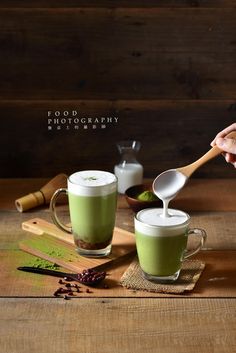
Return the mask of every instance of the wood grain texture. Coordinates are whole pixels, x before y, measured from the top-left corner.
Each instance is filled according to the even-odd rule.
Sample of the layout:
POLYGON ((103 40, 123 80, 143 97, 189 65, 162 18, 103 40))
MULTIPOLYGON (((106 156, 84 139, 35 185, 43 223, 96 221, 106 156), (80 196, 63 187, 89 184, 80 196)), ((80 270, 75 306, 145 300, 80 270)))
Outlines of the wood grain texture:
POLYGON ((195 353, 199 351, 206 353, 226 353, 233 352, 236 343, 235 330, 236 299, 186 300, 181 298, 174 301, 167 299, 148 299, 138 302, 132 299, 86 299, 67 301, 51 299, 18 299, 16 304, 15 299, 3 299, 1 307, 1 322, 0 329, 1 335, 4 339, 1 348, 3 352, 13 353, 18 352, 28 353, 37 352, 47 353, 50 346, 50 353, 79 352, 84 353, 100 353, 102 348, 103 353, 111 353, 111 346, 114 352, 142 352, 155 353, 159 351, 163 353, 195 353), (24 330, 21 329, 24 322, 24 330))
POLYGON ((236 57, 235 43, 236 13, 230 9, 189 9, 137 8, 129 9, 91 8, 37 9, 0 9, 0 41, 1 49, 0 68, 0 99, 7 99, 86 99, 221 99, 236 98, 236 72, 234 64, 236 57))
MULTIPOLYGON (((0 7, 10 7, 14 10, 2 10, 0 14, 1 24, 0 97, 12 99, 63 99, 94 98, 107 100, 99 106, 90 101, 85 108, 84 113, 116 115, 117 103, 107 99, 209 99, 213 101, 195 102, 189 110, 192 102, 180 102, 180 109, 175 108, 178 103, 149 106, 149 102, 139 105, 124 105, 118 130, 112 127, 97 134, 98 141, 106 141, 111 146, 118 139, 133 136, 142 140, 143 150, 140 155, 148 176, 154 176, 174 163, 180 165, 201 154, 217 131, 235 120, 235 112, 232 107, 235 99, 235 24, 234 1, 174 1, 168 0, 160 2, 148 1, 114 1, 104 0, 100 2, 77 0, 60 1, 30 0, 26 3, 13 0, 2 0, 0 7), (91 9, 37 10, 13 9, 20 6, 25 7, 92 7, 91 9), (162 147, 167 135, 172 148, 166 149, 162 147), (187 133, 194 138, 194 148, 186 139, 187 133), (109 10, 117 5, 133 9, 109 10), (231 99, 231 102, 216 102, 220 99, 231 99), (148 8, 136 10, 138 6, 148 8), (145 156, 147 151, 151 152, 149 157, 145 156), (150 126, 145 128, 147 120, 150 126)), ((61 299, 50 298, 57 284, 57 279, 23 274, 20 279, 15 272, 16 265, 30 260, 29 255, 17 250, 17 242, 24 234, 16 229, 26 215, 20 215, 15 212, 13 218, 1 217, 2 258, 7 271, 1 271, 1 275, 7 276, 0 283, 1 295, 31 295, 35 298, 0 298, 0 334, 3 339, 0 350, 5 353, 44 353, 65 352, 100 353, 101 349, 105 353, 116 352, 175 353, 225 353, 234 352, 236 344, 235 329, 235 299, 213 299, 214 295, 235 297, 235 251, 203 251, 201 255, 207 266, 194 292, 195 296, 211 296, 211 298, 139 298, 136 293, 126 292, 116 284, 127 263, 113 269, 109 284, 114 290, 113 295, 127 295, 135 298, 104 298, 104 292, 99 293, 103 298, 81 298, 67 302, 61 299)), ((93 142, 94 134, 78 134, 64 133, 48 135, 45 113, 50 107, 58 108, 58 102, 49 101, 35 110, 35 104, 20 107, 16 101, 1 109, 2 142, 0 158, 3 176, 54 176, 57 171, 72 171, 88 167, 96 161, 99 167, 112 169, 117 156, 114 147, 112 151, 93 142), (69 153, 72 157, 73 163, 66 160, 69 153)), ((193 214, 193 224, 208 227, 209 234, 216 236, 219 247, 230 247, 234 242, 235 214, 219 212, 208 214, 193 214)), ((227 168, 222 160, 216 167, 215 161, 200 171, 200 176, 213 175, 234 177, 234 171, 227 168)), ((1 203, 12 209, 16 194, 22 195, 33 186, 22 183, 14 186, 15 196, 10 188, 1 203)), ((118 223, 131 228, 132 212, 124 206, 118 218, 118 223)), ((184 205, 199 207, 198 198, 188 203, 188 197, 179 201, 184 205)), ((50 217, 45 209, 32 213, 50 217)), ((83 297, 92 295, 83 293, 83 297)), ((10 184, 4 183, 6 189, 10 184)))
MULTIPOLYGON (((235 229, 236 219, 235 212, 188 212, 191 216, 191 227, 196 227, 205 229, 208 235, 208 237, 205 245, 205 249, 224 250, 236 249, 235 229)), ((23 217, 16 212, 14 213, 5 213, 1 211, 0 214, 1 218, 0 223, 1 240, 0 249, 18 249, 18 242, 22 240, 26 237, 27 233, 21 229, 21 222, 29 219, 30 215, 25 213, 23 217)), ((134 214, 128 208, 117 211, 117 226, 121 227, 132 232, 134 231, 133 220, 134 214)), ((51 221, 49 212, 38 212, 37 215, 44 219, 51 221)), ((61 212, 61 216, 65 219, 68 218, 67 213, 61 212)))
MULTIPOLYGON (((42 180, 23 180, 19 183, 7 180, 0 180, 1 191, 0 206, 2 210, 0 216, 1 225, 0 229, 1 245, 0 256, 1 260, 0 285, 0 334, 2 338, 0 351, 4 353, 49 353, 81 352, 86 353, 100 353, 102 348, 103 353, 117 352, 157 353, 194 353, 198 352, 209 353, 230 353, 235 351, 236 343, 236 307, 235 250, 202 251, 198 257, 207 264, 193 293, 189 296, 174 297, 151 293, 141 293, 125 290, 118 285, 118 280, 127 267, 130 260, 110 269, 109 286, 105 295, 103 290, 88 294, 83 287, 81 297, 66 301, 61 298, 52 298, 53 293, 58 287, 58 278, 43 276, 17 271, 15 267, 32 263, 34 257, 16 249, 17 242, 23 236, 17 230, 23 220, 33 216, 49 218, 48 209, 35 210, 25 214, 17 213, 13 208, 13 204, 5 196, 9 194, 14 199, 20 191, 24 192, 40 185, 42 180), (9 207, 11 211, 5 211, 9 207)), ((208 213, 212 219, 214 230, 222 231, 216 226, 220 224, 226 236, 221 239, 226 241, 228 232, 234 231, 234 215, 227 212, 208 213)), ((119 205, 124 218, 120 215, 119 222, 131 226, 130 222, 131 212, 124 203, 124 199, 120 199, 119 205)), ((196 223, 209 222, 207 213, 203 214, 194 214, 196 223)), ((228 192, 234 191, 231 187, 228 192)))
MULTIPOLYGON (((36 178, 22 179, 16 178, 18 179, 0 179, 0 188, 2 195, 1 193, 0 209, 3 210, 16 210, 15 204, 15 200, 21 197, 30 193, 38 190, 49 181, 49 178, 36 178)), ((30 212, 32 211, 34 212, 36 210, 29 210, 26 212, 30 212)), ((41 207, 41 209, 45 209, 45 207, 41 207)))
MULTIPOLYGON (((171 203, 171 207, 181 209, 189 213, 192 218, 191 227, 198 227, 206 229, 208 236, 206 247, 215 249, 236 249, 235 225, 236 221, 235 215, 236 205, 235 201, 236 197, 236 179, 196 179, 190 180, 175 200, 171 203)), ((22 223, 33 218, 41 218, 48 222, 52 222, 50 212, 48 207, 36 209, 24 213, 20 213, 16 211, 13 201, 20 191, 26 193, 32 191, 44 183, 47 179, 10 180, 0 179, 0 186, 1 199, 0 204, 0 215, 1 249, 8 248, 18 249, 17 242, 23 239, 26 233, 21 229, 22 223)), ((116 226, 129 231, 133 232, 133 220, 134 214, 129 208, 124 196, 119 195, 116 222, 116 226)), ((66 206, 59 206, 59 215, 63 222, 69 223, 68 211, 68 207, 66 206)))
MULTIPOLYGON (((0 297, 53 297, 54 292, 61 286, 58 283, 58 278, 49 276, 19 271, 17 269, 18 266, 35 266, 37 263, 36 258, 20 250, 0 250, 1 262, 3 270, 0 275, 0 297)), ((192 291, 179 295, 179 297, 191 298, 216 297, 226 297, 224 298, 236 297, 236 280, 235 276, 236 254, 236 250, 209 251, 203 250, 195 258, 200 260, 205 263, 205 268, 200 277, 195 287, 192 291)), ((158 297, 163 298, 165 297, 176 298, 178 295, 129 290, 124 288, 119 284, 122 276, 132 261, 133 257, 115 263, 104 267, 108 274, 105 282, 109 288, 104 289, 102 284, 97 288, 93 288, 90 293, 86 293, 86 287, 81 284, 81 291, 78 295, 78 299, 85 297, 93 298, 96 297, 128 297, 137 298, 158 297)))
POLYGON ((120 228, 115 227, 113 234, 112 245, 112 252, 108 256, 100 258, 85 257, 80 255, 76 252, 73 237, 64 232, 60 231, 54 224, 46 222, 40 218, 35 218, 23 224, 23 229, 30 233, 23 240, 19 242, 19 248, 24 251, 51 262, 59 265, 64 268, 76 273, 81 272, 86 268, 97 268, 112 262, 122 261, 122 258, 136 253, 135 239, 133 233, 128 232, 120 228), (38 226, 32 228, 32 222, 38 226), (37 229, 35 233, 35 228, 37 229))
POLYGON ((236 197, 234 189, 236 180, 234 179, 210 179, 206 180, 200 179, 194 179, 196 180, 190 178, 187 185, 184 187, 173 201, 171 205, 176 208, 183 209, 187 211, 234 211, 236 207, 235 197, 236 197))
MULTIPOLYGON (((209 250, 213 249, 216 250, 222 249, 226 250, 235 249, 236 251, 236 238, 235 233, 236 217, 235 212, 200 212, 192 211, 184 207, 179 208, 183 209, 189 213, 191 217, 190 228, 200 228, 204 229, 207 233, 207 239, 204 248, 209 250)), ((122 209, 117 214, 117 224, 121 227, 126 229, 130 231, 134 231, 133 219, 133 215, 132 211, 126 209, 122 209)), ((181 206, 184 206, 183 202, 181 206)))
MULTIPOLYGON (((175 200, 171 203, 171 207, 182 209, 190 214, 192 218, 192 227, 198 227, 206 229, 208 236, 206 247, 217 249, 236 249, 235 227, 236 221, 235 215, 236 205, 235 201, 236 197, 236 179, 196 179, 190 181, 183 189, 175 200)), ((20 190, 24 190, 25 193, 32 191, 38 186, 43 183, 46 179, 29 179, 24 181, 20 180, 8 180, 2 179, 0 182, 0 191, 1 195, 0 208, 0 226, 2 242, 0 246, 12 246, 17 249, 16 243, 17 239, 21 240, 25 233, 21 228, 22 223, 33 218, 41 218, 48 222, 52 222, 50 212, 48 207, 36 209, 23 213, 16 212, 13 201, 20 190)), ((129 231, 133 232, 133 220, 134 214, 129 208, 124 196, 119 195, 116 222, 116 226, 129 231)), ((58 213, 63 222, 68 223, 69 217, 68 206, 59 206, 58 213)))
MULTIPOLYGON (((204 250, 196 256, 206 264, 206 268, 193 292, 188 295, 195 297, 229 297, 236 296, 235 270, 236 262, 235 251, 236 247, 235 238, 235 212, 218 211, 213 212, 191 211, 190 214, 192 218, 191 226, 203 228, 208 232, 208 238, 204 248, 213 250, 204 250)), ((0 214, 1 257, 4 270, 1 274, 2 278, 0 282, 0 295, 5 296, 52 296, 58 285, 58 279, 51 278, 25 273, 20 273, 15 269, 19 266, 32 265, 32 256, 18 250, 18 242, 25 238, 26 234, 21 228, 21 223, 33 217, 39 217, 50 221, 50 214, 48 208, 43 208, 24 213, 20 213, 15 210, 7 211, 2 210, 0 214)), ((183 206, 196 206, 199 199, 198 205, 204 209, 210 199, 210 206, 219 207, 227 209, 227 203, 234 205, 235 179, 227 180, 193 180, 183 189, 184 193, 179 195, 179 207, 182 202, 183 209, 190 211, 183 206), (215 191, 220 189, 221 193, 215 191)), ((95 290, 92 296, 125 296, 137 297, 157 296, 153 294, 128 291, 119 286, 119 280, 132 259, 128 259, 123 262, 110 267, 108 279, 109 291, 105 291, 101 289, 95 290)), ((0 184, 2 197, 0 204, 2 208, 6 207, 3 196, 11 190, 12 199, 20 189, 26 192, 43 183, 40 179, 24 181, 7 180, 3 179, 0 184), (12 186, 18 184, 18 188, 12 186)), ((123 197, 119 197, 117 217, 117 226, 133 231, 133 214, 123 197)), ((68 222, 68 212, 65 206, 60 206, 59 212, 64 222, 68 222)), ((88 296, 84 292, 81 296, 88 296)))
MULTIPOLYGON (((236 179, 191 179, 190 179, 183 189, 179 193, 174 200, 171 200, 170 207, 175 208, 182 209, 187 212, 192 213, 196 211, 203 215, 211 212, 209 211, 221 211, 223 215, 227 215, 228 212, 236 211, 235 193, 236 187, 236 179)), ((129 216, 127 209, 128 205, 125 199, 124 195, 120 195, 118 204, 119 212, 123 211, 122 215, 124 222, 126 221, 129 216)), ((154 180, 150 179, 145 179, 145 182, 151 183, 154 180)))
MULTIPOLYGON (((207 196, 203 199, 202 197, 202 204, 206 207, 205 211, 196 211, 197 204, 187 203, 187 199, 184 201, 180 199, 180 202, 172 203, 172 207, 184 210, 186 212, 191 216, 191 220, 190 227, 203 228, 207 233, 207 239, 204 248, 209 250, 212 249, 216 250, 223 249, 227 250, 234 249, 236 250, 236 241, 235 232, 236 218, 235 211, 227 211, 229 212, 221 211, 209 211, 209 207, 207 207, 207 196), (190 205, 190 207, 186 206, 190 205)), ((117 214, 117 226, 129 230, 130 232, 134 231, 134 224, 133 219, 134 215, 132 211, 126 208, 119 210, 117 214)), ((225 198, 226 200, 225 204, 227 208, 227 195, 225 198)))
MULTIPOLYGON (((62 171, 70 173, 76 170, 93 168, 111 170, 119 158, 115 145, 116 140, 131 138, 139 139, 143 145, 139 159, 143 163, 146 177, 152 177, 166 169, 187 164, 206 151, 210 141, 220 129, 235 121, 236 72, 235 67, 236 54, 235 45, 236 19, 233 1, 178 1, 146 2, 142 0, 132 2, 123 0, 117 1, 58 1, 31 0, 26 3, 13 0, 0 2, 0 97, 1 125, 0 158, 1 166, 0 177, 51 177, 62 171), (82 123, 79 130, 65 129, 48 131, 47 111, 78 109, 82 117, 118 117, 117 123, 107 124, 106 128, 93 130, 91 123, 86 130, 82 123), (191 136, 191 145, 187 136, 191 136)), ((234 169, 226 168, 222 159, 218 158, 197 172, 196 176, 234 177, 234 169)))
MULTIPOLYGON (((0 101, 0 108, 3 118, 1 122, 0 156, 1 166, 0 177, 52 177, 59 173, 64 172, 70 174, 78 170, 89 169, 101 169, 113 171, 114 165, 119 162, 120 158, 115 142, 125 139, 139 139, 142 145, 138 158, 143 165, 145 177, 154 177, 164 170, 189 164, 198 158, 210 148, 210 143, 218 131, 235 121, 235 105, 234 100, 218 101, 175 101, 143 100, 139 101, 123 100, 113 101, 101 100, 90 100, 60 101, 0 101), (97 124, 97 129, 92 128, 92 123, 78 123, 79 129, 75 129, 76 123, 61 123, 63 116, 59 118, 55 117, 55 112, 69 112, 70 119, 73 110, 78 112, 78 118, 86 118, 117 117, 117 122, 106 123, 106 128, 102 129, 101 124, 97 124), (53 114, 52 123, 48 124, 48 110, 53 114), (50 124, 53 130, 47 130, 50 124)), ((198 170, 192 177, 235 177, 235 171, 233 167, 226 164, 223 158, 219 156, 198 170)))
POLYGON ((113 8, 121 7, 128 8, 134 8, 138 7, 147 8, 188 8, 233 8, 236 6, 234 0, 169 0, 165 0, 161 1, 151 0, 147 1, 143 0, 137 0, 133 1, 127 0, 100 0, 99 2, 95 0, 57 0, 59 1, 51 0, 28 0, 27 3, 16 1, 18 0, 2 0, 0 4, 0 8, 42 8, 64 8, 93 7, 98 8, 102 7, 113 8))

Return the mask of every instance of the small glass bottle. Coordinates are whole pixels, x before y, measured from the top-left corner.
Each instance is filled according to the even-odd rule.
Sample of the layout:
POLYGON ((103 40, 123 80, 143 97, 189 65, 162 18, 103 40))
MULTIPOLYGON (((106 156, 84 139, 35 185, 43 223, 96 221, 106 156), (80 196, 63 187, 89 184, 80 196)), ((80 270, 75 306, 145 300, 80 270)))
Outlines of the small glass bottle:
POLYGON ((122 141, 117 143, 118 149, 121 155, 121 160, 119 164, 114 166, 114 172, 118 180, 118 193, 124 194, 127 189, 132 186, 137 185, 142 183, 143 177, 143 166, 136 160, 136 155, 140 149, 141 145, 140 141, 131 140, 126 141, 122 141))

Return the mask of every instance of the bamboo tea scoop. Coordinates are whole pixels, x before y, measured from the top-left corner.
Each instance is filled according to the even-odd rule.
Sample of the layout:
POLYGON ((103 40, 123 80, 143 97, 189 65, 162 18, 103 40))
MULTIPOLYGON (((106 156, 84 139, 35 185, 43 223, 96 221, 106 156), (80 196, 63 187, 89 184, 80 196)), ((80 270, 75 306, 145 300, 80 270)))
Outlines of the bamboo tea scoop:
MULTIPOLYGON (((192 174, 201 166, 210 160, 214 158, 223 152, 218 146, 213 146, 209 151, 196 161, 186 166, 174 169, 171 169, 164 172, 157 176, 153 183, 153 189, 155 194, 162 200, 170 200, 174 198, 177 194, 183 187, 192 174)), ((230 133, 224 137, 231 138, 236 138, 236 131, 230 133)))
POLYGON ((67 177, 66 175, 61 173, 56 176, 52 179, 38 191, 36 191, 20 198, 15 201, 15 205, 18 211, 21 212, 31 209, 44 204, 49 204, 51 198, 53 194, 58 188, 62 188, 66 187, 67 181, 67 177))

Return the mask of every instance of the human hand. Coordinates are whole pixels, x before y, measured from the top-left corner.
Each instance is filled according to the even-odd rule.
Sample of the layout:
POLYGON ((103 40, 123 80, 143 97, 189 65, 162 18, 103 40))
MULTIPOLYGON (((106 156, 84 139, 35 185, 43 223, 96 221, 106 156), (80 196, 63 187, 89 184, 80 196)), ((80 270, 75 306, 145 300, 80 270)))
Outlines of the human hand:
POLYGON ((236 131, 236 123, 233 123, 233 124, 229 126, 217 134, 213 141, 211 142, 211 146, 215 146, 216 145, 221 149, 224 151, 223 154, 227 162, 233 164, 236 169, 236 139, 231 138, 227 138, 226 135, 233 131, 236 131))

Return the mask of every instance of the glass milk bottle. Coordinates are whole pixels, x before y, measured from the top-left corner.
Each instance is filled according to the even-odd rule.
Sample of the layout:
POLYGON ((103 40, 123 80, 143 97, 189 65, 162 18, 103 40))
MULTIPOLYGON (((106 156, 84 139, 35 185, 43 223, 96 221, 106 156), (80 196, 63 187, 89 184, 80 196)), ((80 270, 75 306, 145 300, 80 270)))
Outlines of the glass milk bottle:
POLYGON ((143 168, 141 164, 137 161, 136 156, 141 146, 140 141, 130 140, 128 141, 122 141, 117 143, 118 149, 121 155, 121 160, 119 164, 114 166, 114 172, 118 180, 118 193, 124 194, 127 189, 132 186, 137 185, 142 183, 143 177, 143 168))

